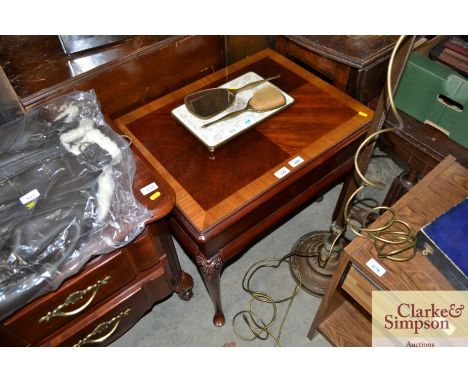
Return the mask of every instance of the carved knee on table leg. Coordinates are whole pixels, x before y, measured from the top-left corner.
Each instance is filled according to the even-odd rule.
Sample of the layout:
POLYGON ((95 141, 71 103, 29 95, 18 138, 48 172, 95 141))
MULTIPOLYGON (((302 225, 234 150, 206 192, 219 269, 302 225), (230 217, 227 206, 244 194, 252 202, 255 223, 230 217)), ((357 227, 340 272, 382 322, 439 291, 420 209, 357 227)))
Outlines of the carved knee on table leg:
POLYGON ((222 310, 220 290, 220 275, 223 264, 222 258, 218 256, 213 259, 207 260, 204 256, 200 255, 196 257, 196 262, 204 281, 215 308, 215 314, 213 320, 214 324, 219 327, 224 325, 225 321, 224 315, 222 310))
POLYGON ((193 296, 193 290, 192 292, 193 285, 193 281, 192 277, 188 274, 184 272, 183 271, 178 286, 175 291, 180 299, 186 301, 190 300, 193 296))

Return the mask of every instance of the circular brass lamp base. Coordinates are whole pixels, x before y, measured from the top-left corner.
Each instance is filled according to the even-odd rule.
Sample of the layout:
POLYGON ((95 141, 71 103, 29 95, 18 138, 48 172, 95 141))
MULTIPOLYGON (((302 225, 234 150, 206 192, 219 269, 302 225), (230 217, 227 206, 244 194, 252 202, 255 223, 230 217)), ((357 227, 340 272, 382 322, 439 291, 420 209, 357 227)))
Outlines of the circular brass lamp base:
POLYGON ((295 281, 302 289, 311 294, 317 296, 323 296, 330 281, 332 275, 338 264, 339 256, 331 256, 324 268, 318 265, 318 260, 325 241, 330 234, 328 231, 315 231, 306 234, 299 239, 294 245, 291 252, 296 252, 301 254, 301 256, 297 255, 291 257, 290 266, 290 271, 292 276, 295 281), (301 283, 294 270, 298 270, 301 276, 301 283))

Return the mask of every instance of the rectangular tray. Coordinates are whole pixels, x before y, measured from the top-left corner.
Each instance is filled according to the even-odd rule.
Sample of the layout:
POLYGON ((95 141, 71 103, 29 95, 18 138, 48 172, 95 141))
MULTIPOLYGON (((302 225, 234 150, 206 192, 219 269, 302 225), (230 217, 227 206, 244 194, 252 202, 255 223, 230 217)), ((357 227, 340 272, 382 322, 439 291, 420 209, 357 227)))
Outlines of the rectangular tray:
MULTIPOLYGON (((294 103, 294 99, 289 95, 281 90, 286 100, 285 105, 274 110, 263 112, 254 112, 248 111, 231 119, 214 124, 206 128, 202 128, 201 126, 213 120, 220 118, 226 114, 241 109, 245 107, 255 91, 264 86, 276 86, 268 82, 252 89, 246 90, 237 94, 233 105, 221 113, 209 119, 201 119, 192 114, 186 107, 185 104, 178 106, 171 111, 172 116, 180 122, 185 127, 212 152, 231 139, 253 127, 264 120, 285 109, 294 103)), ((248 83, 262 79, 264 78, 253 72, 249 72, 237 78, 220 86, 223 88, 239 88, 248 83)))

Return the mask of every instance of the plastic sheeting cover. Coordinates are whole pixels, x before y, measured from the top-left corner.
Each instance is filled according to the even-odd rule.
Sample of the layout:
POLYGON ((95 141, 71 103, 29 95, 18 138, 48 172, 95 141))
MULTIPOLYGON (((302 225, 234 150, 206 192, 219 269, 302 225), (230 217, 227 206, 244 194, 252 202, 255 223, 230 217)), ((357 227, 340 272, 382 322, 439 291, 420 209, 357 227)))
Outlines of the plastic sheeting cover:
POLYGON ((57 288, 65 278, 77 272, 94 255, 107 253, 132 241, 144 228, 144 224, 151 216, 148 210, 137 202, 132 191, 135 164, 128 142, 113 131, 105 122, 94 92, 74 92, 55 99, 39 108, 27 113, 19 119, 0 127, 0 320, 6 317, 36 297, 57 288))

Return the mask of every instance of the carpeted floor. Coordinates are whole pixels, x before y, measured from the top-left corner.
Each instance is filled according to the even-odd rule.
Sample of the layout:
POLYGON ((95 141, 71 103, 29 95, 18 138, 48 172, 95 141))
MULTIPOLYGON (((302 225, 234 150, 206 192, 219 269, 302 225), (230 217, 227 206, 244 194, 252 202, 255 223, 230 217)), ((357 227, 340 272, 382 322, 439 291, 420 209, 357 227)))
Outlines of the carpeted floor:
MULTIPOLYGON (((221 329, 212 325, 213 308, 212 303, 195 266, 176 241, 176 247, 182 268, 193 276, 194 282, 194 297, 188 302, 182 301, 175 295, 162 303, 158 304, 126 333, 110 346, 117 346, 192 347, 253 346, 266 347, 275 346, 275 340, 271 336, 266 340, 243 341, 234 334, 232 320, 235 314, 248 308, 249 296, 242 288, 241 284, 245 273, 254 263, 269 258, 279 258, 288 253, 294 244, 302 235, 314 230, 328 230, 331 220, 331 216, 342 186, 338 184, 327 192, 321 200, 312 201, 267 236, 250 247, 234 262, 225 268, 221 280, 221 291, 226 323, 221 329)), ((284 324, 279 345, 289 347, 309 347, 332 346, 319 333, 311 342, 306 336, 321 299, 301 290, 294 300, 284 324)), ((277 269, 267 268, 257 272, 252 280, 252 288, 267 292, 277 299, 291 295, 296 285, 290 274, 289 268, 286 264, 277 269)), ((401 171, 401 167, 377 149, 366 174, 371 179, 378 179, 384 181, 388 188, 393 178, 401 171)), ((272 313, 272 305, 254 304, 254 309, 266 321, 270 320, 272 313)), ((271 330, 272 334, 277 334, 287 303, 278 304, 277 319, 271 330)), ((376 192, 372 190, 362 196, 382 201, 387 190, 376 192)), ((237 326, 240 335, 249 336, 240 319, 237 326)))

